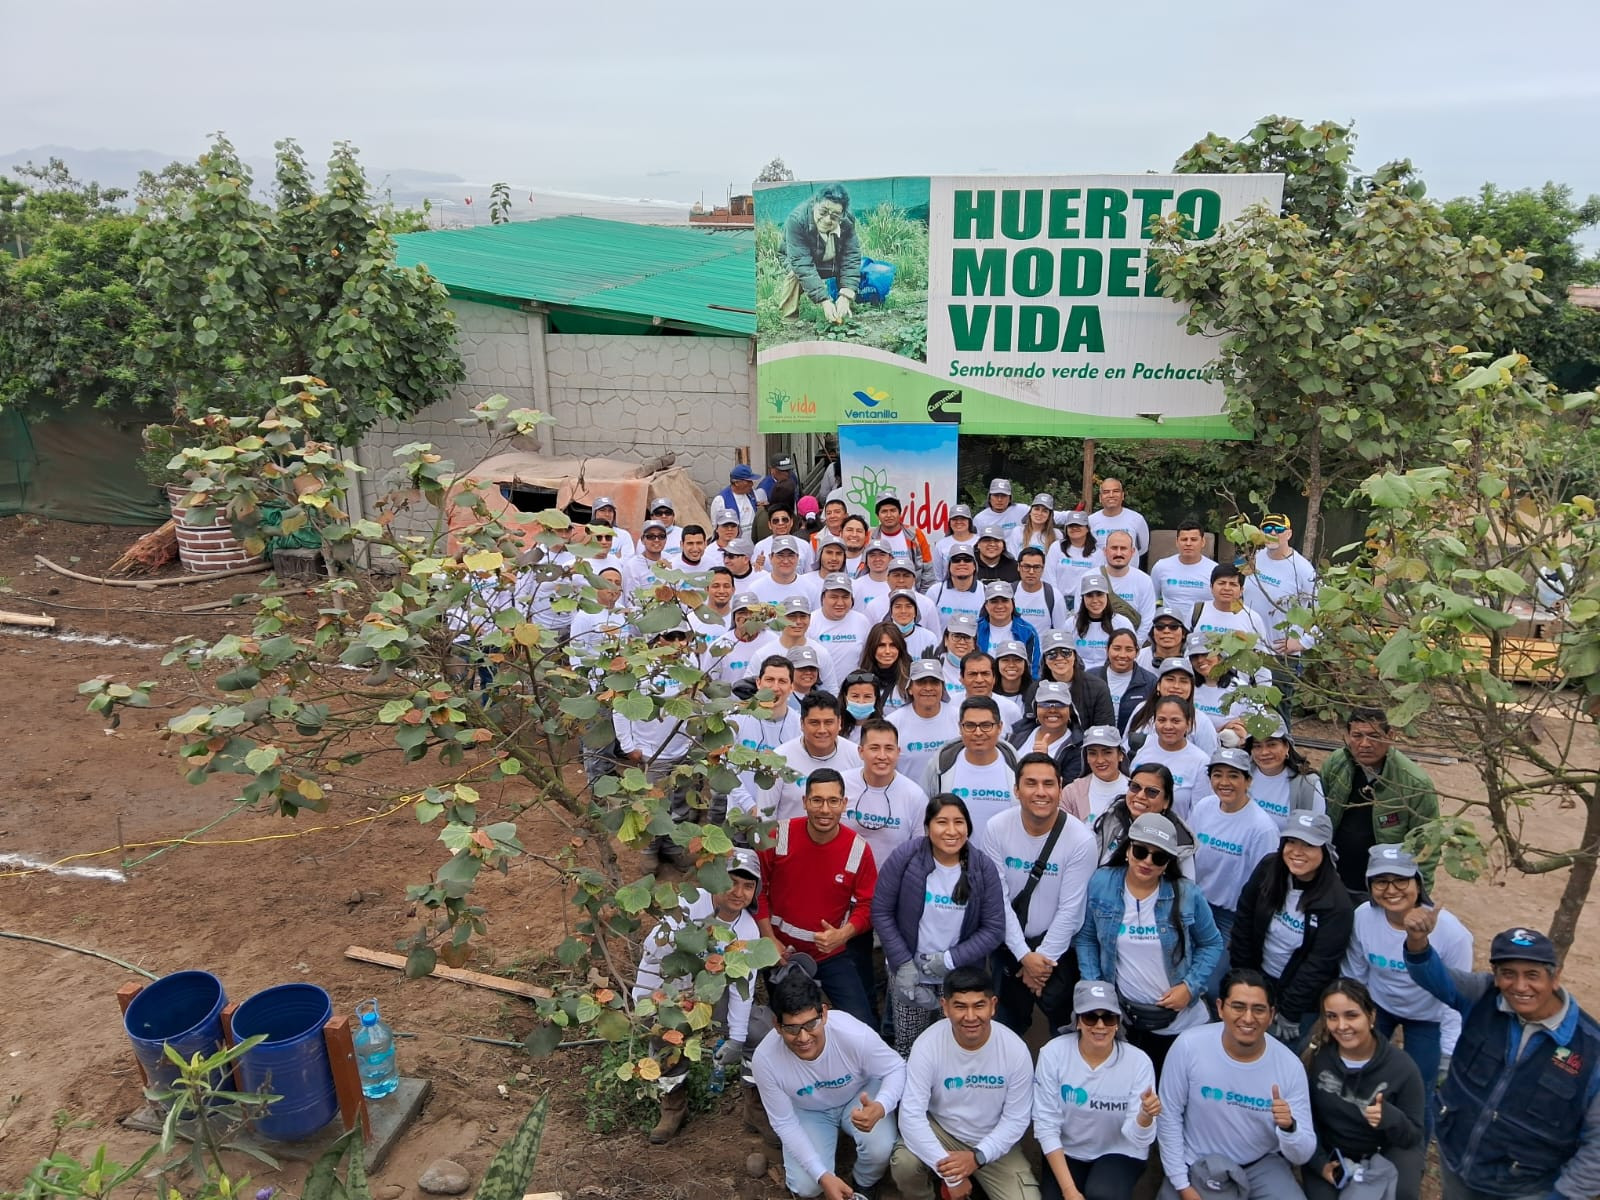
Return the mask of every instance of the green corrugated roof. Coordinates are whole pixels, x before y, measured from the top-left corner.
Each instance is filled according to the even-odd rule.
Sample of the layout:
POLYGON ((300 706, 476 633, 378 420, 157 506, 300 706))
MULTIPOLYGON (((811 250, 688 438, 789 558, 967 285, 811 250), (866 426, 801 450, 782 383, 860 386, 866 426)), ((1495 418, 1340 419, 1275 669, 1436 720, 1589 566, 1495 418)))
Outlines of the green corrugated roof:
POLYGON ((600 315, 661 322, 698 331, 747 336, 755 334, 755 244, 753 231, 699 231, 568 216, 467 229, 419 232, 397 236, 397 262, 403 266, 423 265, 456 296, 471 299, 530 301, 600 315))

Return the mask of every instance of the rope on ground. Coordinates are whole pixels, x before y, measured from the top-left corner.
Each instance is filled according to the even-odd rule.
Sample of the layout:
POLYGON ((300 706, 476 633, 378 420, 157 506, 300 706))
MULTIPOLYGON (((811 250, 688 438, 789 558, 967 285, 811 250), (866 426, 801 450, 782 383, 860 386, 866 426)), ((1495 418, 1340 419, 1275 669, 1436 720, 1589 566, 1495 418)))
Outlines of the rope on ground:
POLYGON ((46 938, 4 930, 0 930, 0 937, 11 939, 38 943, 103 960, 145 977, 150 980, 157 980, 159 976, 138 966, 102 952, 72 945, 46 938))

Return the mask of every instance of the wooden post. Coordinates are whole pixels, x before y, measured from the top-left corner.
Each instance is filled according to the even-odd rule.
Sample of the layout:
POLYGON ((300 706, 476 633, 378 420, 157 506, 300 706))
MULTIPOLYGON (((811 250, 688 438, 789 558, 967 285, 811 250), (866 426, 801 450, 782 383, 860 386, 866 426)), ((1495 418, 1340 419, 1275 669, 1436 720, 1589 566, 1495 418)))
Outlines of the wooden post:
POLYGON ((1096 440, 1092 438, 1084 440, 1084 450, 1081 492, 1081 502, 1084 512, 1094 512, 1094 483, 1096 440))
MULTIPOLYGON (((120 1012, 125 1016, 127 1010, 132 1002, 142 991, 146 985, 145 983, 128 982, 120 986, 115 993, 120 1012)), ((149 1079, 142 1063, 135 1055, 135 1064, 140 1074, 143 1085, 148 1088, 149 1079)))
POLYGON ((364 1141, 372 1138, 372 1126, 361 1084, 354 1046, 350 1018, 340 1014, 329 1020, 323 1031, 326 1044, 343 1126, 347 1130, 354 1128, 357 1121, 362 1123, 364 1141))
MULTIPOLYGON (((231 1001, 224 1006, 220 1014, 220 1023, 223 1035, 222 1044, 223 1048, 230 1048, 237 1043, 233 1033, 233 1019, 241 1002, 231 1001)), ((245 1092, 240 1062, 236 1060, 231 1074, 233 1090, 245 1092)))

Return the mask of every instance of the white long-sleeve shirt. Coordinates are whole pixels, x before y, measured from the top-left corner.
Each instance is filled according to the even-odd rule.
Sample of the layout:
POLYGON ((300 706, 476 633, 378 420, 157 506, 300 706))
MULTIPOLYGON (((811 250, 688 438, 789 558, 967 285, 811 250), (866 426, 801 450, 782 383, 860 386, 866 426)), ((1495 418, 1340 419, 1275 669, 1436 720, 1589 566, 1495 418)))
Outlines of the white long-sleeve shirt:
POLYGON ((991 1024, 988 1040, 975 1051, 963 1050, 955 1040, 949 1020, 940 1020, 918 1036, 906 1063, 906 1081, 899 1114, 901 1140, 930 1170, 948 1154, 928 1124, 930 1115, 950 1135, 980 1152, 985 1162, 993 1162, 1014 1147, 1027 1129, 1032 1113, 1032 1063, 1024 1041, 997 1021, 991 1024))
POLYGON ((1103 547, 1109 535, 1114 532, 1126 532, 1133 540, 1137 556, 1143 556, 1149 550, 1150 536, 1149 527, 1145 518, 1136 511, 1126 507, 1113 517, 1102 508, 1090 515, 1089 526, 1098 546, 1103 547))
POLYGON ((1087 1162, 1106 1154, 1118 1154, 1143 1161, 1156 1137, 1155 1121, 1145 1128, 1138 1123, 1144 1091, 1155 1088, 1154 1066, 1146 1053, 1127 1042, 1118 1041, 1106 1061, 1093 1068, 1082 1057, 1076 1032, 1054 1038, 1040 1052, 1034 1075, 1033 1121, 1035 1136, 1044 1155, 1060 1149, 1071 1159, 1087 1162))
POLYGON ((833 1163, 818 1151, 795 1115, 797 1110, 828 1111, 857 1106, 863 1090, 886 1109, 885 1121, 901 1103, 907 1080, 907 1065, 870 1027, 839 1009, 830 1009, 826 1015, 824 1047, 816 1059, 800 1060, 776 1032, 762 1040, 752 1057, 752 1069, 766 1115, 782 1142, 785 1158, 798 1162, 812 1178, 819 1179, 833 1170, 833 1163))
POLYGON ((1164 610, 1179 616, 1187 626, 1195 603, 1208 601, 1211 597, 1210 586, 1211 574, 1218 563, 1203 554, 1195 564, 1183 564, 1179 555, 1175 554, 1155 562, 1150 572, 1158 604, 1164 610))
POLYGON ((1147 641, 1156 610, 1156 597, 1153 583, 1150 576, 1138 568, 1130 566, 1123 576, 1114 576, 1107 567, 1105 572, 1112 591, 1136 610, 1140 618, 1136 631, 1139 643, 1147 641))
MULTIPOLYGON (((702 889, 691 902, 681 905, 676 913, 665 915, 644 940, 633 996, 636 1001, 663 985, 663 962, 674 952, 676 933, 687 925, 694 925, 712 932, 710 951, 719 951, 735 940, 754 941, 762 935, 750 910, 741 911, 734 921, 726 924, 715 919, 715 909, 711 893, 702 889), (722 937, 716 930, 725 930, 732 936, 722 937)), ((738 1045, 746 1040, 754 990, 752 981, 730 981, 728 989, 728 1038, 738 1045)), ((669 981, 672 989, 688 988, 692 983, 691 977, 682 976, 669 981)))
POLYGON ((842 679, 857 668, 872 622, 859 612, 852 610, 836 621, 828 618, 819 610, 813 617, 808 628, 808 638, 815 640, 825 649, 833 664, 837 678, 842 679))
POLYGON ((915 782, 897 771, 885 787, 874 787, 866 782, 862 768, 843 771, 846 802, 843 824, 865 839, 872 849, 874 860, 881 865, 898 846, 921 834, 928 796, 915 782))
POLYGON ((835 750, 825 758, 814 757, 806 748, 803 738, 798 736, 777 748, 777 753, 799 774, 795 780, 783 782, 777 786, 775 812, 771 815, 775 820, 784 821, 804 815, 803 798, 806 781, 812 771, 826 766, 842 773, 862 766, 858 748, 844 737, 837 738, 835 750))
POLYGON ((1065 824, 1030 900, 1026 928, 1018 921, 1010 903, 1023 889, 1049 835, 1030 836, 1023 825, 1020 806, 993 817, 984 828, 979 846, 995 864, 1006 892, 1006 946, 1019 961, 1030 951, 1028 939, 1040 938, 1037 951, 1056 962, 1064 957, 1083 922, 1089 881, 1098 864, 1098 843, 1093 833, 1077 817, 1064 813, 1065 824))
POLYGON ((1309 1101, 1309 1089, 1305 1067, 1288 1047, 1266 1035, 1262 1054, 1251 1063, 1230 1058, 1223 1047, 1224 1025, 1208 1024, 1177 1036, 1164 1064, 1159 1091, 1162 1108, 1157 1124, 1163 1168, 1172 1186, 1179 1191, 1190 1185, 1189 1167, 1202 1156, 1215 1153, 1242 1165, 1276 1152, 1296 1166, 1309 1160, 1317 1145, 1309 1101), (1289 1104, 1296 1128, 1290 1133, 1280 1129, 1272 1118, 1272 1090, 1275 1086, 1289 1104))
MULTIPOLYGON (((1407 970, 1404 958, 1405 930, 1391 927, 1383 910, 1369 901, 1356 908, 1352 933, 1342 973, 1366 984, 1378 1006, 1395 1017, 1451 1024, 1459 1014, 1416 983, 1407 970)), ((1464 972, 1472 971, 1474 939, 1470 931, 1449 911, 1439 910, 1436 927, 1429 936, 1429 943, 1447 967, 1464 972)))
POLYGON ((911 706, 901 707, 888 714, 885 718, 899 730, 901 752, 898 770, 914 780, 924 780, 929 765, 935 761, 940 750, 948 742, 960 740, 959 720, 954 706, 944 703, 935 716, 927 718, 918 715, 911 706))
POLYGON ((1233 813, 1224 811, 1217 796, 1213 794, 1204 797, 1195 803, 1188 822, 1196 837, 1195 878, 1207 900, 1215 907, 1232 910, 1237 907, 1242 887, 1262 858, 1278 852, 1280 837, 1276 822, 1252 801, 1233 813))
POLYGON ((1297 551, 1285 559, 1272 558, 1271 547, 1256 552, 1253 573, 1246 577, 1243 596, 1244 603, 1258 615, 1271 634, 1271 647, 1278 650, 1284 637, 1296 637, 1307 647, 1313 642, 1311 631, 1297 626, 1288 620, 1288 614, 1297 607, 1312 608, 1316 602, 1317 578, 1315 567, 1297 551))

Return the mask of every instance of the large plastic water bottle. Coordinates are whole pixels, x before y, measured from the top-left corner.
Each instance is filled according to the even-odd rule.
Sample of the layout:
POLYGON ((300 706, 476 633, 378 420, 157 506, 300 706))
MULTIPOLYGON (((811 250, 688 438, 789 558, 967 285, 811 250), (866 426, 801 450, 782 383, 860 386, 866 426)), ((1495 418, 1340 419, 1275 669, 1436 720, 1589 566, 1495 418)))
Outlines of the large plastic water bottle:
POLYGON ((361 1003, 356 1009, 360 1024, 353 1037, 363 1095, 369 1099, 378 1099, 389 1095, 398 1088, 399 1076, 393 1032, 380 1018, 377 1001, 373 998, 361 1003))

